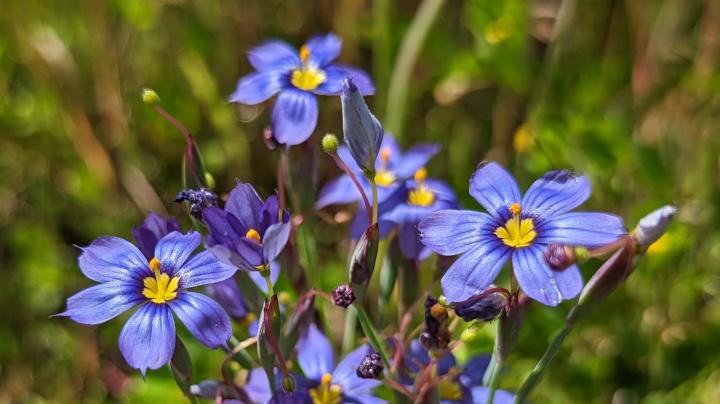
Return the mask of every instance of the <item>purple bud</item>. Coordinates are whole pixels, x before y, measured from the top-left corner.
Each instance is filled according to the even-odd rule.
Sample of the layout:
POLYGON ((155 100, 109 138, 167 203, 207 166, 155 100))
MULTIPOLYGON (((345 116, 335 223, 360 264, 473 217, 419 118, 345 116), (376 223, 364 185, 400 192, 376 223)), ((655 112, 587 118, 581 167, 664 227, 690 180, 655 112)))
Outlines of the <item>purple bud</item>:
POLYGON ((485 322, 495 320, 506 306, 508 293, 497 292, 485 293, 474 296, 462 302, 454 303, 454 311, 466 322, 477 320, 485 322))
POLYGON ((633 233, 634 237, 642 251, 645 251, 649 246, 660 238, 665 232, 667 227, 671 222, 677 211, 675 207, 670 205, 666 205, 652 212, 641 219, 633 233))
POLYGON ((544 252, 544 258, 546 263, 554 270, 563 270, 576 262, 576 258, 575 249, 570 246, 558 244, 550 244, 544 252))
POLYGON ((190 212, 192 216, 199 220, 202 220, 202 213, 205 208, 212 206, 217 206, 218 199, 217 195, 204 188, 197 190, 189 189, 180 191, 173 202, 182 203, 183 201, 187 201, 190 207, 190 212))
POLYGON ((355 295, 352 289, 349 285, 345 284, 340 284, 333 292, 332 296, 334 304, 337 306, 345 308, 349 307, 355 300, 355 295))
POLYGON ((344 140, 352 156, 360 167, 366 171, 375 171, 375 162, 378 155, 383 138, 384 132, 381 125, 375 116, 371 113, 360 92, 351 79, 345 80, 345 87, 341 95, 344 140))
POLYGON ((350 270, 350 280, 354 290, 362 298, 366 289, 373 272, 379 243, 379 237, 378 224, 374 223, 367 228, 358 241, 351 257, 350 270))
POLYGON ((361 378, 366 379, 381 379, 383 375, 384 365, 381 357, 378 353, 374 352, 373 353, 366 355, 362 360, 356 371, 356 375, 361 378))

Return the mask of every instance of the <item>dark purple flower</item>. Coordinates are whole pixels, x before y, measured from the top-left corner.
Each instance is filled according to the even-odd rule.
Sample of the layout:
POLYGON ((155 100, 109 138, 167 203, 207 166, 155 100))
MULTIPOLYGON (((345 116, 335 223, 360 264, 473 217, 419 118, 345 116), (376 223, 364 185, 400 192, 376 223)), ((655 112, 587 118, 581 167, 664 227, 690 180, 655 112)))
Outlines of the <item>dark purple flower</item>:
POLYGON ((176 219, 169 219, 154 213, 149 213, 141 226, 133 228, 132 232, 136 242, 137 246, 142 252, 148 260, 152 259, 154 255, 155 247, 158 241, 166 235, 173 231, 181 231, 180 225, 176 219))

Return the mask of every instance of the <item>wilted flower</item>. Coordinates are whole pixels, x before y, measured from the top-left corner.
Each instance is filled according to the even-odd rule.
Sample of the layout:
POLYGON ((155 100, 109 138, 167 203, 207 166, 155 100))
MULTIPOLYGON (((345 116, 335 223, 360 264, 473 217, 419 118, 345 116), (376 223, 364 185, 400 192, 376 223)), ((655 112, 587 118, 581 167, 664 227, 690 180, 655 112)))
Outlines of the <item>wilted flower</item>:
POLYGON ((288 240, 291 226, 289 222, 290 216, 286 211, 279 213, 279 204, 276 196, 270 196, 264 203, 259 197, 253 187, 249 184, 239 182, 230 193, 226 202, 224 210, 216 207, 206 208, 203 213, 203 218, 209 229, 209 233, 206 239, 206 247, 221 261, 247 271, 258 271, 263 272, 270 269, 270 264, 282 251, 288 240))
POLYGON ((212 206, 217 206, 218 196, 207 189, 202 188, 198 190, 189 189, 180 191, 173 202, 182 203, 183 201, 187 201, 189 205, 191 215, 199 220, 202 219, 202 214, 205 208, 212 206))
POLYGON ((276 141, 281 144, 294 145, 301 143, 308 139, 316 127, 318 118, 318 105, 315 95, 337 95, 342 91, 344 81, 351 77, 361 93, 367 95, 374 93, 374 86, 368 75, 363 71, 357 68, 331 63, 340 55, 341 41, 334 33, 322 36, 314 36, 298 51, 286 43, 278 40, 269 41, 249 51, 248 60, 257 71, 241 78, 234 93, 230 97, 230 101, 252 105, 262 103, 279 92, 272 114, 273 134, 276 141))
POLYGON ((569 212, 590 197, 591 190, 587 178, 564 170, 549 172, 534 182, 523 198, 513 177, 497 163, 487 162, 480 165, 470 180, 470 193, 490 214, 464 210, 442 210, 431 213, 419 224, 422 243, 441 255, 462 255, 451 266, 441 280, 443 294, 452 302, 462 301, 483 290, 492 283, 507 260, 512 257, 514 272, 521 288, 529 297, 546 305, 555 306, 563 300, 576 297, 582 288, 582 279, 577 266, 572 265, 561 271, 552 270, 544 260, 544 250, 552 243, 589 247, 605 245, 616 240, 625 233, 622 219, 610 214, 590 212, 569 212))
POLYGON ((191 258, 191 254, 200 244, 200 235, 195 232, 184 234, 174 231, 160 239, 155 248, 154 256, 149 262, 139 249, 123 239, 108 236, 99 238, 83 250, 78 260, 80 268, 87 277, 99 283, 76 294, 68 299, 66 311, 57 315, 66 316, 79 323, 96 325, 105 322, 138 305, 139 309, 129 318, 119 337, 120 350, 130 366, 138 369, 144 374, 148 368, 157 370, 171 359, 175 345, 176 333, 172 311, 177 316, 195 338, 210 348, 221 346, 230 338, 232 332, 228 316, 216 302, 201 294, 187 291, 187 289, 224 280, 232 276, 236 271, 234 267, 222 264, 210 252, 204 251, 191 258))
POLYGON ((351 79, 347 79, 341 96, 343 131, 344 139, 353 158, 359 167, 364 171, 374 171, 375 162, 379 153, 384 133, 382 126, 375 116, 369 110, 360 91, 351 79))
POLYGON ((447 309, 437 302, 439 301, 432 296, 428 295, 425 301, 425 328, 420 337, 420 341, 427 350, 447 348, 450 341, 450 334, 448 320, 448 314, 447 309))

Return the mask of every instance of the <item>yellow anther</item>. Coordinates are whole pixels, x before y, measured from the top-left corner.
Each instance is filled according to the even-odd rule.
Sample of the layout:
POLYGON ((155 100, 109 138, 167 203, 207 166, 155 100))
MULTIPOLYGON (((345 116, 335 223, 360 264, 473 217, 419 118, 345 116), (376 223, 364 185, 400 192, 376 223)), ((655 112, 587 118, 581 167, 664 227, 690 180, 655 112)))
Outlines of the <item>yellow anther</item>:
POLYGON ((250 228, 246 233, 245 237, 254 241, 257 243, 261 243, 261 238, 259 232, 253 228, 250 228))
POLYGON ((321 380, 321 384, 326 385, 330 384, 332 381, 332 375, 328 373, 326 373, 322 375, 321 380))
POLYGON ((511 204, 509 208, 509 210, 513 216, 518 215, 522 212, 521 206, 519 203, 515 202, 516 203, 511 204))
POLYGON ((391 154, 391 150, 388 148, 382 148, 380 152, 381 165, 382 163, 383 167, 385 167, 389 161, 391 154))
POLYGON ((415 181, 419 183, 423 182, 427 177, 427 170, 423 167, 415 171, 414 177, 415 181))
POLYGON ((429 206, 433 204, 435 200, 435 193, 428 187, 424 184, 422 180, 417 180, 418 176, 416 171, 416 177, 417 185, 415 189, 409 192, 408 197, 408 203, 412 205, 425 207, 429 206))
POLYGON ((160 261, 156 258, 152 258, 149 263, 149 268, 152 272, 156 273, 160 271, 161 267, 162 266, 160 261))
POLYGON ((505 245, 516 248, 526 247, 530 245, 532 241, 536 238, 537 234, 534 228, 534 223, 532 218, 521 219, 519 214, 513 214, 513 217, 508 220, 505 225, 497 228, 494 233, 505 245))
POLYGON ((342 388, 338 385, 332 384, 332 376, 327 373, 322 376, 320 385, 316 388, 310 389, 310 394, 313 404, 340 404, 342 400, 342 388))
POLYGON ((303 45, 300 49, 299 54, 299 56, 302 62, 304 63, 308 61, 310 54, 310 49, 307 45, 303 45))
POLYGON ((325 81, 327 77, 324 71, 310 64, 306 64, 301 68, 293 70, 291 76, 291 84, 297 88, 307 91, 311 91, 315 89, 325 81))
POLYGON ((374 178, 377 185, 384 187, 390 187, 396 181, 396 176, 390 171, 380 168, 376 173, 374 178))
MULTIPOLYGON (((175 277, 171 278, 167 273, 160 273, 158 265, 157 269, 153 269, 155 276, 145 277, 143 280, 143 284, 144 288, 142 294, 147 298, 154 303, 159 304, 165 303, 176 298, 179 285, 179 277, 175 277)), ((151 263, 156 260, 154 258, 151 263)))

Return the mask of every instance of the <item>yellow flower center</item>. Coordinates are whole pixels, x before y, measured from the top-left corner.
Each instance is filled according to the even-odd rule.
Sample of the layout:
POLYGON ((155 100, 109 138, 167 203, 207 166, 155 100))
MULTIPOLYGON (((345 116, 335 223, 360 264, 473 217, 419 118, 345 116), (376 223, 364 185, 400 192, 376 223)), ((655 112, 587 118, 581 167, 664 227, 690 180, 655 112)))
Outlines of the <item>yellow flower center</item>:
POLYGON ((424 168, 420 168, 415 173, 416 188, 408 193, 408 204, 425 207, 432 205, 435 200, 435 195, 433 191, 426 186, 424 182, 427 177, 427 170, 424 168))
POLYGON ((149 268, 154 274, 154 276, 144 277, 143 282, 144 287, 142 294, 152 302, 158 304, 166 303, 176 298, 179 284, 179 277, 174 277, 171 279, 167 273, 161 273, 160 270, 162 265, 157 258, 153 258, 149 264, 149 268))
POLYGON ((462 389, 459 383, 453 381, 449 379, 444 379, 437 383, 438 394, 440 399, 452 401, 459 401, 462 399, 463 393, 462 389))
POLYGON ((320 385, 318 387, 314 388, 309 391, 313 404, 340 404, 342 399, 341 394, 341 387, 338 385, 332 384, 332 376, 326 373, 322 376, 320 385))
POLYGON ((528 247, 535 238, 538 235, 534 229, 534 223, 532 218, 521 219, 521 207, 519 203, 514 203, 508 208, 512 216, 504 225, 497 228, 494 233, 505 245, 515 248, 528 247))
POLYGON ((306 45, 300 48, 299 56, 303 64, 302 68, 299 68, 292 71, 291 78, 291 84, 301 90, 310 91, 314 90, 326 80, 326 76, 325 72, 308 62, 310 54, 310 50, 306 45))
POLYGON ((380 152, 380 156, 381 164, 380 168, 378 169, 374 178, 377 185, 385 187, 389 187, 396 181, 396 177, 394 173, 387 168, 391 153, 390 149, 386 148, 382 148, 380 152))
POLYGON ((252 228, 246 232, 246 233, 245 237, 254 241, 259 244, 261 242, 261 238, 259 233, 256 229, 252 228))

